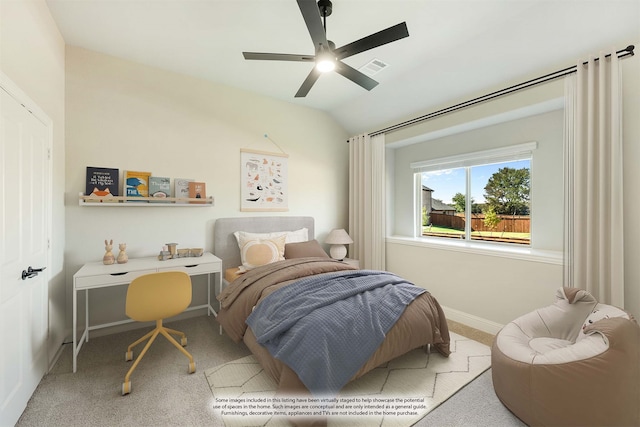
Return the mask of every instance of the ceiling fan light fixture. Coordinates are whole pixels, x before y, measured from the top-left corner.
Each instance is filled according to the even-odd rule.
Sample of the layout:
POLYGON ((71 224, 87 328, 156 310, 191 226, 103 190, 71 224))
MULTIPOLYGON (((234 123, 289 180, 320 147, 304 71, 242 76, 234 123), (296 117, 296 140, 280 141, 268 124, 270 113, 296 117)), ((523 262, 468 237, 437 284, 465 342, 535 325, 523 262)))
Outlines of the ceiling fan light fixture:
POLYGON ((276 53, 242 52, 246 60, 266 60, 281 61, 314 62, 314 66, 296 93, 295 98, 305 97, 322 74, 333 71, 352 81, 367 90, 373 89, 378 83, 367 75, 343 62, 346 58, 404 38, 409 36, 406 21, 337 48, 332 41, 327 39, 326 19, 332 12, 332 0, 296 0, 315 48, 315 55, 284 54, 276 53))
POLYGON ((316 69, 320 72, 324 73, 329 72, 334 70, 336 66, 336 58, 329 52, 325 52, 316 56, 316 69))

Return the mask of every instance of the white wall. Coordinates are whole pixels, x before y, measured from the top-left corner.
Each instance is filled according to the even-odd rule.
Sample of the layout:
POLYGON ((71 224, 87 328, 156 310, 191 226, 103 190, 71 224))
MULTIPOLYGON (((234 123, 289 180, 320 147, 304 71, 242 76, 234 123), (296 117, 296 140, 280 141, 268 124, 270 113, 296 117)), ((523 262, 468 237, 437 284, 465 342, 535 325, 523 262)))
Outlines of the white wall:
POLYGON ((549 304, 554 301, 555 290, 562 285, 562 266, 553 262, 533 261, 486 254, 486 255, 439 249, 417 245, 392 238, 386 245, 387 255, 387 269, 425 288, 435 296, 443 307, 448 318, 452 319, 491 333, 496 333, 500 327, 524 313, 549 304))
MULTIPOLYGON (((166 242, 178 242, 180 247, 202 247, 211 252, 213 248, 213 223, 219 217, 269 215, 308 215, 316 218, 316 236, 321 243, 331 229, 348 224, 348 134, 325 113, 262 97, 246 92, 138 64, 68 45, 66 58, 67 76, 67 161, 66 178, 67 244, 65 256, 68 287, 74 273, 85 262, 102 260, 105 238, 126 244, 129 257, 154 256, 166 242), (155 207, 151 208, 79 207, 78 194, 84 190, 86 166, 149 171, 158 176, 192 178, 207 182, 207 195, 215 197, 215 207, 183 208, 155 207), (270 213, 240 212, 240 148, 247 148, 275 152, 280 150, 263 135, 267 134, 288 154, 289 184, 289 211, 270 213)), ((92 291, 91 303, 92 322, 105 322, 123 319, 125 286, 118 289, 92 291)), ((194 282, 194 292, 203 289, 194 282)))
MULTIPOLYGON (((401 239, 389 239, 387 243, 387 268, 416 282, 436 295, 450 317, 491 332, 516 317, 553 301, 555 288, 562 286, 562 267, 558 262, 546 259, 524 260, 451 251, 416 245, 412 242, 401 239)), ((483 127, 488 123, 495 123, 515 111, 515 116, 526 114, 528 110, 540 111, 554 106, 563 93, 562 81, 556 81, 451 114, 387 135, 386 141, 389 147, 395 147, 393 173, 389 180, 395 191, 391 234, 409 235, 411 231, 407 226, 413 220, 407 216, 413 196, 408 162, 439 156, 443 151, 465 149, 474 150, 478 140, 498 142, 512 134, 515 139, 534 140, 554 136, 562 138, 562 111, 545 113, 526 119, 483 127)), ((636 56, 622 60, 624 100, 624 146, 625 158, 624 183, 625 205, 625 309, 639 317, 640 309, 640 250, 635 239, 640 235, 640 225, 636 219, 640 206, 640 199, 636 194, 640 184, 640 171, 637 165, 640 158, 640 59, 636 56)), ((543 182, 539 185, 532 184, 532 191, 536 192, 542 187, 545 192, 554 192, 552 205, 562 209, 560 197, 562 160, 558 157, 553 169, 535 172, 538 162, 533 164, 532 179, 544 173, 543 182)), ((556 221, 552 225, 556 237, 533 242, 541 249, 561 250, 561 229, 556 221)), ((533 234, 542 224, 549 225, 549 209, 546 217, 532 220, 533 234)), ((540 200, 540 194, 532 195, 534 215, 540 200)))
POLYGON ((45 1, 33 0, 29 1, 0 1, 0 70, 36 103, 48 116, 53 122, 52 166, 53 202, 53 214, 51 252, 52 264, 47 267, 50 279, 49 286, 49 359, 54 358, 64 339, 65 297, 64 253, 65 241, 64 207, 63 198, 65 174, 65 153, 64 62, 65 47, 64 42, 51 16, 45 1))
MULTIPOLYGON (((409 165, 413 162, 430 160, 467 153, 511 146, 536 141, 537 147, 533 152, 531 164, 531 214, 532 246, 537 249, 562 251, 563 185, 556 185, 563 182, 563 110, 557 110, 457 134, 410 145, 395 150, 394 181, 395 198, 394 213, 394 228, 392 234, 397 235, 411 236, 413 232, 414 216, 414 172, 409 165)), ((439 198, 437 188, 432 197, 439 198)))
MULTIPOLYGON (((413 281, 433 293, 447 310, 447 315, 451 318, 493 333, 502 325, 523 313, 552 302, 555 290, 562 285, 562 268, 559 262, 540 261, 536 259, 513 259, 503 253, 483 255, 481 251, 471 253, 439 248, 435 245, 422 247, 401 239, 387 242, 387 268, 413 281)), ((531 187, 532 213, 531 217, 532 247, 543 251, 555 251, 558 258, 562 250, 563 210, 563 142, 563 114, 562 109, 535 115, 406 146, 395 150, 394 180, 395 198, 394 214, 395 220, 394 235, 411 236, 413 232, 413 170, 408 166, 411 162, 434 159, 471 151, 478 151, 534 141, 539 146, 533 153, 531 168, 531 187)))

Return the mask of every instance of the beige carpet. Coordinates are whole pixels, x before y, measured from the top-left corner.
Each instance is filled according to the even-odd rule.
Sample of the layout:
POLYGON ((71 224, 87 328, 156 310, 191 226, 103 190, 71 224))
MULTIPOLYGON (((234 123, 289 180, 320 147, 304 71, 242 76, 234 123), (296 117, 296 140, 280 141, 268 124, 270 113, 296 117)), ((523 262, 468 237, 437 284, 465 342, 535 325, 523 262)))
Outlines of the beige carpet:
POLYGON ((274 400, 275 384, 262 369, 252 355, 206 370, 205 374, 214 397, 214 408, 227 427, 254 425, 275 426, 290 425, 278 412, 292 412, 296 414, 328 412, 329 426, 368 426, 372 425, 391 426, 410 426, 422 418, 490 367, 490 348, 483 344, 452 333, 451 354, 447 359, 434 351, 429 354, 422 349, 415 350, 390 362, 385 366, 377 368, 361 378, 349 384, 343 389, 335 402, 323 407, 322 402, 307 402, 295 397, 286 398, 279 402, 274 400))

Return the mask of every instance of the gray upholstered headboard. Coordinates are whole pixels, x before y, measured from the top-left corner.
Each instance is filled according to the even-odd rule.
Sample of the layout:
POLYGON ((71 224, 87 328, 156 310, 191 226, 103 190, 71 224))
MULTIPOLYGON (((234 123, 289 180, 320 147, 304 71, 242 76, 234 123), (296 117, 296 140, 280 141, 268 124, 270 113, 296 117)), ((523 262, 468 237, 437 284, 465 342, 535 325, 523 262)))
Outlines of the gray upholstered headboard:
POLYGON ((216 219, 214 226, 214 254, 222 260, 222 271, 228 268, 236 267, 241 265, 241 261, 240 252, 237 241, 233 233, 237 231, 244 231, 258 233, 262 233, 280 231, 292 231, 307 227, 310 240, 315 238, 314 217, 298 216, 264 216, 262 217, 246 217, 220 218, 216 219))

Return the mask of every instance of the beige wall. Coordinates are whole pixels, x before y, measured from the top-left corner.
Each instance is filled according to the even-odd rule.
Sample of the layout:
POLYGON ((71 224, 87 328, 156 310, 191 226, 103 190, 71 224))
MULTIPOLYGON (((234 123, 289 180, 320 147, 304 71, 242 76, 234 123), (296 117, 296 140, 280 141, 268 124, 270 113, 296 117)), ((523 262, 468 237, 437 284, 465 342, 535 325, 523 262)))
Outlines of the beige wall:
POLYGON ((0 1, 0 70, 45 112, 53 123, 52 159, 53 213, 51 251, 52 264, 47 267, 50 279, 49 286, 49 361, 56 355, 64 339, 65 297, 64 255, 65 239, 64 207, 65 157, 65 115, 64 100, 65 44, 52 18, 44 0, 0 1))
MULTIPOLYGON (((166 242, 178 242, 180 247, 202 247, 211 252, 213 248, 213 223, 219 217, 269 215, 308 215, 316 218, 316 235, 321 242, 332 228, 347 226, 348 156, 347 134, 325 113, 142 65, 68 45, 66 60, 67 155, 66 184, 67 242, 65 258, 69 286, 75 272, 84 262, 102 260, 105 239, 126 243, 129 257, 154 256, 166 242), (207 183, 207 194, 215 197, 215 207, 155 207, 149 208, 79 207, 78 194, 84 190, 86 166, 149 171, 158 176, 193 178, 207 183), (268 134, 289 156, 289 212, 255 213, 240 212, 240 149, 245 148, 273 152, 280 150, 263 135, 268 134)), ((108 322, 124 318, 124 287, 91 292, 92 322, 108 322)), ((194 291, 204 297, 203 288, 194 283, 194 291)))

